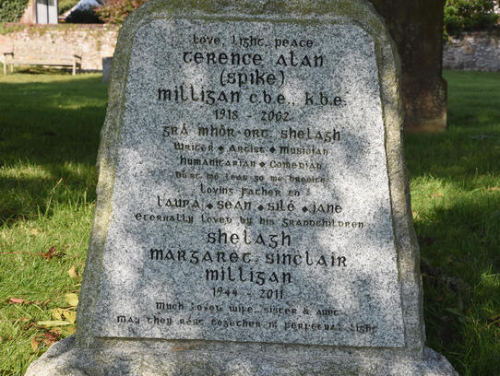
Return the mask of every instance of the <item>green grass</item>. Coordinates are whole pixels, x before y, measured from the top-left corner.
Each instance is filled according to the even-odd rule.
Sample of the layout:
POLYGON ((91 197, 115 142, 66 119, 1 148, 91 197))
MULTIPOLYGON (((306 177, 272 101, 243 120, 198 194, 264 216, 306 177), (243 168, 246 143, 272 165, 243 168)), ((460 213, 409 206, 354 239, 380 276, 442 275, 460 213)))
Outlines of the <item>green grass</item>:
MULTIPOLYGON (((31 361, 41 355, 54 338, 60 339, 74 331, 74 325, 46 328, 35 323, 54 319, 50 310, 70 307, 65 298, 65 294, 79 291, 79 278, 71 279, 67 272, 73 265, 81 275, 89 235, 95 198, 96 172, 95 165, 99 132, 105 115, 106 90, 98 75, 32 74, 0 76, 0 371, 0 375, 21 375, 31 361), (48 251, 54 245, 58 256, 47 260, 39 254, 48 251), (24 299, 24 304, 14 304, 8 300, 12 298, 24 299)), ((444 134, 407 136, 405 142, 407 163, 410 174, 416 231, 420 238, 424 279, 426 328, 429 346, 445 355, 462 375, 487 376, 500 376, 500 105, 500 74, 447 72, 445 76, 449 83, 449 130, 444 134)))
POLYGON ((408 169, 411 177, 412 207, 414 214, 416 231, 420 239, 422 266, 424 278, 426 328, 429 346, 447 356, 461 374, 475 376, 500 376, 500 73, 476 73, 446 72, 445 77, 449 84, 449 131, 438 135, 414 135, 406 137, 405 148, 408 169))
POLYGON ((53 340, 68 336, 74 329, 73 325, 45 328, 35 323, 42 321, 53 320, 50 309, 71 307, 65 299, 65 294, 79 291, 79 279, 72 280, 67 272, 73 265, 81 275, 84 264, 95 198, 96 172, 95 164, 100 131, 105 113, 107 94, 100 75, 36 74, 14 74, 0 77, 0 338, 0 375, 22 375, 30 362, 42 354, 53 340), (48 260, 39 254, 48 252, 54 246, 56 256, 48 260), (24 299, 23 305, 9 302, 10 298, 24 299))

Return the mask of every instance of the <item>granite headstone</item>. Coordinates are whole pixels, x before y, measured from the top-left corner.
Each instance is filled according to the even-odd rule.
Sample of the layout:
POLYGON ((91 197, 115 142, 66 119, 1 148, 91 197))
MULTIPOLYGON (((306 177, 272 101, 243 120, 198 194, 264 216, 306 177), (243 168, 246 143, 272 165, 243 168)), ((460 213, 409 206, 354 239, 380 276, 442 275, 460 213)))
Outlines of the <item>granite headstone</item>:
POLYGON ((454 375, 453 369, 443 357, 425 348, 417 245, 413 231, 400 135, 402 123, 397 54, 384 25, 371 6, 363 0, 205 2, 152 0, 130 17, 122 28, 114 58, 109 105, 100 147, 98 197, 78 315, 77 335, 56 345, 27 372, 34 375, 454 375))
POLYGON ((105 84, 109 84, 111 79, 111 73, 112 61, 113 57, 103 57, 102 60, 102 82, 105 84))

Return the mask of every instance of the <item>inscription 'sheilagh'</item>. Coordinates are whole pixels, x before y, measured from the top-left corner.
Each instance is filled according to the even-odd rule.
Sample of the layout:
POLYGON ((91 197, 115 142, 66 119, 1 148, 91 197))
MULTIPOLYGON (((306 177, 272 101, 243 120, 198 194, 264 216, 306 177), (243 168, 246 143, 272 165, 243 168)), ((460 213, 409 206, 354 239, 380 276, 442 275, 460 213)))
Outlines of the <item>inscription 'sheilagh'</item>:
POLYGON ((374 43, 366 32, 356 26, 324 24, 310 25, 231 21, 157 20, 139 30, 133 44, 112 206, 112 216, 105 246, 101 284, 95 319, 95 334, 99 337, 127 337, 293 343, 350 346, 404 347, 404 334, 384 142, 384 132, 374 43))

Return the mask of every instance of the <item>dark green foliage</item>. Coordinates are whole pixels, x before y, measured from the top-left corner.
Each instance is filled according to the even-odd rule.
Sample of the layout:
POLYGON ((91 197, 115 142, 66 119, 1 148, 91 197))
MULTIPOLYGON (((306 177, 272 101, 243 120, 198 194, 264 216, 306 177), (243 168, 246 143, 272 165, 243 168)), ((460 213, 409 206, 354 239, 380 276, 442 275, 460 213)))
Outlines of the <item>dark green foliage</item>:
POLYGON ((70 13, 70 14, 66 19, 66 23, 92 24, 96 24, 103 23, 100 19, 96 14, 93 7, 90 9, 80 10, 78 9, 70 13))
POLYGON ((0 0, 0 22, 18 22, 27 6, 29 0, 0 0))
POLYGON ((494 7, 493 0, 447 0, 445 7, 444 26, 445 24, 445 34, 450 35, 458 35, 464 31, 486 30, 496 26, 499 16, 494 13, 494 7))

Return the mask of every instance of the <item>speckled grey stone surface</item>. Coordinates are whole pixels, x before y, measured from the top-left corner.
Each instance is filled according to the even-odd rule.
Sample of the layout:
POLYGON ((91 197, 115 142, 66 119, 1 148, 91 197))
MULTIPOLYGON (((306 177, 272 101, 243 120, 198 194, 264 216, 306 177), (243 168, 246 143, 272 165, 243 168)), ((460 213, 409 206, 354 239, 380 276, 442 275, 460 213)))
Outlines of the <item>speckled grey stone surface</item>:
POLYGON ((367 357, 358 357, 348 353, 331 356, 303 350, 296 351, 292 348, 273 348, 268 351, 256 351, 252 349, 240 352, 226 350, 220 352, 212 350, 197 351, 197 343, 183 346, 154 346, 144 341, 140 347, 131 343, 126 346, 113 346, 95 349, 75 348, 75 337, 70 337, 52 346, 44 356, 32 364, 27 375, 48 376, 122 376, 126 375, 157 376, 218 376, 222 375, 239 376, 372 376, 434 376, 457 375, 447 360, 442 356, 429 349, 425 349, 422 359, 414 359, 396 354, 384 357, 373 356, 367 357))
POLYGON ((318 24, 314 25, 262 22, 180 20, 158 20, 142 27, 135 37, 130 63, 125 106, 112 203, 112 216, 105 244, 102 275, 94 323, 96 336, 178 339, 193 339, 389 347, 405 346, 386 161, 380 92, 373 40, 359 26, 318 24), (215 47, 193 42, 204 36, 220 39, 218 50, 255 63, 241 66, 195 60, 213 52, 215 47), (292 49, 275 46, 291 36, 314 45, 310 48, 292 49), (239 39, 247 35, 258 36, 262 46, 244 48, 239 39), (230 111, 236 119, 217 120, 215 112, 230 111), (230 85, 233 74, 241 82, 230 85), (235 92, 238 96, 236 103, 230 98, 235 92))
POLYGON ((454 371, 445 359, 425 348, 417 245, 413 231, 400 135, 402 122, 397 57, 388 33, 370 5, 360 0, 310 1, 242 1, 235 4, 221 1, 193 2, 151 0, 129 18, 122 29, 114 58, 108 110, 100 146, 98 200, 79 306, 77 336, 61 342, 30 367, 27 375, 454 375, 454 371))

